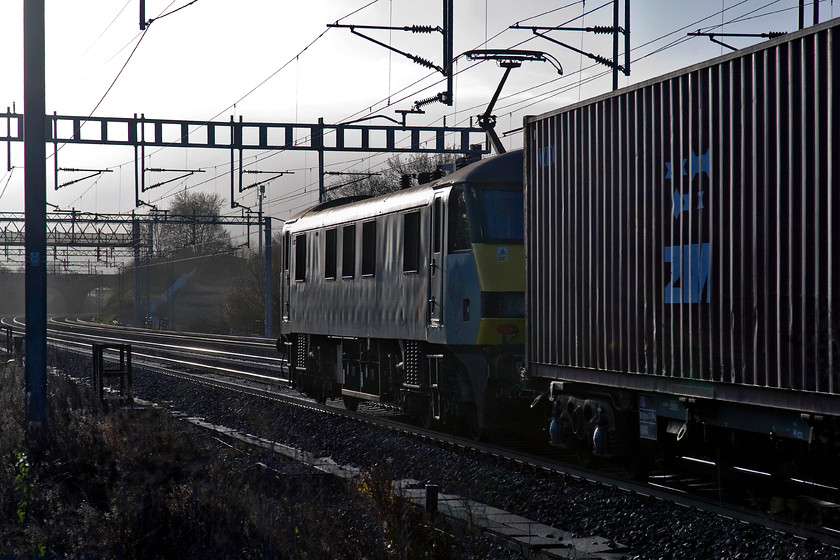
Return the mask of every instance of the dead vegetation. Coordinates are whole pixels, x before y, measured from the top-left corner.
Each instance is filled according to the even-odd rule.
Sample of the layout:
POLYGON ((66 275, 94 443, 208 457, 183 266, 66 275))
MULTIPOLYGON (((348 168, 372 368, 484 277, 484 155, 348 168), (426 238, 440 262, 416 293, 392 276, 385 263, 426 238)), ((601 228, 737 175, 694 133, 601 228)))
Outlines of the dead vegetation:
POLYGON ((291 471, 286 466, 224 444, 178 422, 162 411, 151 409, 116 410, 106 414, 97 410, 87 389, 58 374, 50 375, 49 428, 41 453, 36 457, 24 450, 24 408, 22 368, 13 364, 0 368, 0 541, 0 557, 123 558, 383 558, 379 524, 365 521, 370 518, 363 501, 335 485, 291 471))
POLYGON ((90 388, 60 373, 50 373, 48 427, 42 450, 36 455, 24 448, 23 367, 11 363, 0 365, 0 558, 179 558, 364 558, 369 559, 474 557, 463 534, 459 539, 433 525, 422 511, 408 508, 392 495, 392 480, 387 469, 375 469, 351 487, 311 474, 296 463, 287 463, 212 437, 158 409, 138 408, 103 411, 94 402, 90 388))

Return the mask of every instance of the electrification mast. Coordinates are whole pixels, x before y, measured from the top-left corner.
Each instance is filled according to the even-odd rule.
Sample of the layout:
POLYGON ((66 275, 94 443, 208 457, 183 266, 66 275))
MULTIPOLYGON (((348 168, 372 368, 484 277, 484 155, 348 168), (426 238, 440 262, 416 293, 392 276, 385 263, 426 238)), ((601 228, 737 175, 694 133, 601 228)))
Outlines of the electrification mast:
POLYGON ((46 314, 47 292, 46 257, 46 191, 45 110, 45 25, 44 0, 24 0, 24 104, 27 117, 24 121, 25 209, 25 262, 26 360, 25 369, 27 400, 27 435, 30 445, 37 447, 46 421, 47 378, 46 373, 46 314))

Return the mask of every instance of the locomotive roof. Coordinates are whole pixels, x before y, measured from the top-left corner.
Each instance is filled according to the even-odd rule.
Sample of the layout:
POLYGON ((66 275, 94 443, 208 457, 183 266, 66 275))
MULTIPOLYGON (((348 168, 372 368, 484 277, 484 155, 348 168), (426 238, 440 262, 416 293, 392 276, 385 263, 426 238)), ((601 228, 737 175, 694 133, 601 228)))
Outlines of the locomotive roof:
POLYGON ((296 230, 322 227, 326 225, 347 222, 419 206, 426 204, 438 189, 452 186, 462 183, 521 185, 523 178, 523 150, 517 150, 481 160, 434 181, 374 197, 354 196, 328 201, 309 208, 287 220, 285 224, 296 230))
POLYGON ((489 183, 521 183, 523 179, 523 150, 516 150, 484 159, 464 167, 432 183, 436 187, 466 182, 489 183))

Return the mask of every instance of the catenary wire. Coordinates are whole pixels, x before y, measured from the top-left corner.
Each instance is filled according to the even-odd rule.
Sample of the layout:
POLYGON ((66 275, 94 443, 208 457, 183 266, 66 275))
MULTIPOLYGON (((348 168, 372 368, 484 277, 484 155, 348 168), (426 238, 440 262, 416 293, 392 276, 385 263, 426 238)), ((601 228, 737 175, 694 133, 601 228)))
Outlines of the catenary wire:
MULTIPOLYGON (((577 83, 564 86, 543 94, 539 100, 528 103, 528 104, 521 108, 526 108, 564 92, 575 87, 579 87, 579 84, 584 84, 595 80, 609 74, 611 71, 606 71, 590 77, 583 78, 577 83)), ((719 12, 696 21, 684 27, 654 39, 636 48, 639 48, 651 44, 692 27, 712 17, 715 17, 722 14, 722 12, 728 11, 746 2, 748 0, 744 0, 719 12)), ((675 41, 641 57, 637 58, 637 60, 663 51, 688 39, 681 38, 675 41)), ((417 93, 411 94, 399 100, 392 101, 391 105, 401 102, 417 93)), ((304 187, 306 195, 307 194, 312 191, 306 190, 309 187, 313 187, 315 183, 313 182, 304 187)), ((578 73, 597 66, 597 64, 594 64, 585 68, 581 69, 578 73)), ((514 107, 521 104, 523 102, 516 102, 506 107, 502 107, 500 108, 514 107)), ((513 97, 522 92, 516 92, 502 98, 503 99, 513 97)), ((610 5, 607 3, 594 9, 599 9, 606 5, 610 5)), ((753 11, 756 11, 762 9, 767 6, 764 6, 753 11)), ((551 81, 547 83, 555 82, 557 79, 551 81)), ((273 202, 278 199, 272 199, 271 202, 273 202)), ((501 35, 500 31, 496 36, 501 35)), ((415 82, 415 84, 422 80, 422 79, 415 82)), ((565 23, 562 25, 566 25, 569 23, 565 23)), ((715 27, 714 25, 709 28, 715 27)), ((526 42, 524 41, 518 44, 526 42)), ((776 3, 774 2, 770 4, 776 3)))
MULTIPOLYGON (((532 100, 519 109, 524 109, 544 101, 580 85, 590 82, 610 74, 612 72, 608 70, 589 77, 581 78, 579 82, 561 87, 541 95, 540 99, 532 100)), ((676 34, 692 28, 696 25, 733 9, 749 1, 743 0, 738 3, 709 16, 700 19, 674 31, 670 32, 638 46, 632 50, 644 47, 676 34)), ((640 60, 661 52, 678 44, 691 39, 687 35, 644 55, 633 60, 640 60)), ((780 1, 776 0, 720 25, 729 24, 733 22, 741 21, 747 15, 754 13, 780 1)), ((521 105, 523 102, 516 102, 506 106, 502 106, 501 109, 521 105)), ((577 74, 598 66, 593 64, 578 71, 577 74)), ((515 92, 501 98, 501 100, 515 96, 523 92, 515 92)), ((393 102, 395 104, 412 96, 413 94, 393 102)), ((546 83, 553 83, 561 78, 556 78, 546 83)), ((717 28, 719 25, 709 26, 709 29, 717 28)), ((753 17, 762 17, 776 12, 771 13, 753 17)), ((481 107, 476 106, 463 112, 481 107)), ((460 121, 465 122, 466 118, 460 121)))
MULTIPOLYGON (((217 118, 222 114, 234 107, 245 99, 270 80, 289 65, 294 60, 298 59, 302 54, 319 40, 330 29, 327 28, 297 54, 257 85, 232 104, 222 110, 211 118, 210 120, 217 118)), ((561 7, 528 18, 524 21, 563 9, 573 6, 581 2, 580 1, 576 1, 561 7)), ((377 2, 379 0, 374 0, 340 18, 337 21, 345 19, 377 2)), ((193 1, 180 8, 164 14, 154 19, 150 20, 150 23, 156 19, 160 19, 165 16, 176 12, 181 9, 193 4, 198 0, 193 0, 193 1)), ((121 70, 117 77, 107 91, 91 114, 92 115, 102 102, 122 72, 121 70)), ((123 70, 133 55, 145 35, 145 30, 143 34, 123 67, 123 70)), ((428 76, 420 79, 400 90, 399 93, 428 78, 428 76)), ((166 196, 173 194, 174 189, 155 201, 163 200, 166 196)), ((594 11, 610 4, 609 1, 593 10, 594 11)), ((491 38, 490 40, 494 39, 503 33, 504 29, 491 38)), ((173 0, 164 10, 168 9, 175 2, 173 0)), ((408 97, 412 97, 410 95, 399 100, 398 103, 403 101, 408 97)), ((150 156, 162 150, 162 148, 151 153, 150 156)), ((120 167, 126 164, 119 164, 121 165, 109 167, 111 168, 120 167)), ((393 105, 395 103, 391 103, 382 108, 386 108, 393 105)), ((275 153, 268 155, 267 158, 277 154, 275 153)), ((362 111, 358 111, 356 115, 364 113, 362 111)), ((574 20, 578 18, 573 18, 570 22, 574 20)), ((147 32, 149 27, 145 28, 147 32)), ((73 201, 75 203, 77 199, 73 201)), ((376 104, 383 102, 381 101, 376 104)))
POLYGON ((122 14, 132 1, 133 0, 127 0, 127 1, 106 27, 93 41, 87 48, 83 53, 83 55, 88 53, 92 47, 98 43, 98 42, 113 25, 122 14))
MULTIPOLYGON (((156 18, 150 19, 147 23, 147 25, 152 23, 154 21, 160 20, 181 10, 194 4, 200 0, 192 0, 186 4, 176 9, 158 16, 156 18)), ((172 5, 173 1, 167 8, 172 5)))
MULTIPOLYGON (((322 32, 295 55, 250 90, 235 101, 220 111, 209 119, 211 121, 217 118, 226 112, 235 107, 260 88, 288 66, 292 62, 296 60, 326 34, 330 27, 322 32)), ((340 21, 378 2, 378 0, 374 0, 336 20, 340 21)), ((174 193, 173 189, 165 195, 155 200, 160 200, 174 193)), ((163 150, 165 148, 160 148, 149 154, 149 157, 163 150)), ((126 162, 116 166, 109 167, 110 170, 130 163, 132 162, 126 162)), ((208 166, 207 169, 212 166, 208 166)))
MULTIPOLYGON (((382 103, 387 103, 381 109, 393 106, 419 94, 420 91, 416 91, 394 101, 392 96, 403 92, 436 74, 432 72, 397 91, 392 93, 384 99, 372 104, 368 113, 375 112, 372 108, 382 103)), ((573 22, 587 14, 593 13, 611 4, 611 0, 608 1, 590 10, 579 16, 575 17, 560 25, 567 25, 573 22)), ((346 122, 366 112, 362 110, 340 120, 339 122, 346 122)), ((550 13, 582 3, 577 1, 555 9, 542 14, 550 13)), ((472 64, 468 67, 460 70, 454 74, 459 74, 479 64, 478 62, 472 64)), ((507 30, 507 27, 494 35, 490 40, 495 39, 507 30)), ((267 155, 259 161, 273 157, 279 153, 274 152, 267 155)), ((534 39, 533 37, 522 41, 514 46, 518 46, 534 39)), ((439 80, 431 85, 443 83, 443 80, 439 80)))
MULTIPOLYGON (((257 86, 250 91, 244 96, 240 98, 237 102, 238 103, 239 102, 249 95, 254 91, 260 87, 272 77, 282 70, 287 65, 285 65, 279 69, 268 78, 262 82, 257 86)), ((688 25, 676 31, 664 35, 645 44, 646 45, 660 40, 673 34, 685 29, 690 28, 697 24, 699 22, 695 22, 693 23, 688 25)), ((680 40, 681 41, 676 41, 671 44, 665 46, 655 50, 654 51, 636 59, 636 60, 640 60, 642 59, 662 51, 682 41, 680 40)), ((543 94, 545 99, 547 99, 557 94, 556 92, 564 89, 566 88, 557 88, 557 90, 553 90, 552 92, 548 92, 548 94, 543 94)), ((520 20, 523 21, 527 21, 533 19, 542 15, 556 11, 563 8, 556 8, 558 9, 547 11, 549 12, 545 12, 542 14, 538 14, 538 16, 533 16, 524 20, 520 20)), ((412 96, 410 95, 407 96, 399 100, 393 101, 393 96, 391 99, 392 103, 389 104, 384 107, 383 108, 387 107, 405 100, 407 98, 412 96)), ((428 76, 416 81, 400 91, 401 92, 411 87, 411 85, 415 85, 428 77, 428 76)), ((590 78, 581 79, 581 82, 585 83, 584 80, 587 82, 600 76, 604 74, 599 74, 594 77, 590 78)), ((741 4, 742 4, 747 0, 744 0, 744 2, 741 2, 727 9, 717 13, 719 14, 723 11, 729 10, 741 4)), ((517 102, 519 103, 514 103, 508 106, 509 107, 514 107, 523 102, 517 102)), ((371 2, 359 9, 359 10, 363 9, 368 6, 376 2, 371 2)), ((513 96, 517 94, 514 93, 504 97, 502 99, 508 98, 513 96)), ((536 103, 529 103, 528 105, 524 105, 523 108, 526 108, 536 103)), ((495 35, 494 38, 499 36, 500 34, 504 32, 504 30, 495 35)), ((697 21, 701 22, 704 21, 709 18, 704 18, 700 20, 697 21)), ((581 2, 576 2, 572 4, 569 4, 569 6, 580 3, 581 2)), ((331 164, 331 166, 340 165, 341 163, 337 164, 331 164)), ((551 83, 555 81, 556 80, 552 80, 548 82, 545 83, 551 83)), ((275 153, 266 157, 270 157, 274 155, 278 155, 275 153)), ((199 185, 207 182, 208 181, 204 181, 200 183, 199 184, 199 185)), ((355 113, 358 114, 363 113, 363 111, 359 111, 361 112, 355 113)), ((310 183, 310 186, 315 184, 314 183, 310 183)), ((576 83, 573 87, 577 87, 576 83)), ((306 47, 308 48, 312 43, 306 47)), ((541 86, 536 87, 540 87, 545 84, 541 84, 541 86)), ((344 17, 347 17, 352 14, 352 13, 347 16, 344 17)), ((311 166, 310 168, 306 168, 308 169, 312 169, 311 166)), ((592 67, 588 67, 585 69, 587 69, 592 67)), ((230 108, 230 106, 229 106, 226 110, 230 108)), ((639 47, 644 46, 643 44, 639 47)), ((711 17, 715 17, 713 16, 708 16, 711 17)), ((741 16, 742 18, 745 16, 741 16)), ((528 89, 532 89, 534 88, 530 88, 528 89)), ((464 112, 464 110, 461 111, 464 112)), ((760 16, 755 16, 758 17, 760 16)), ((340 18, 343 19, 345 18, 340 18)), ((304 51, 306 50, 305 48, 304 51)))

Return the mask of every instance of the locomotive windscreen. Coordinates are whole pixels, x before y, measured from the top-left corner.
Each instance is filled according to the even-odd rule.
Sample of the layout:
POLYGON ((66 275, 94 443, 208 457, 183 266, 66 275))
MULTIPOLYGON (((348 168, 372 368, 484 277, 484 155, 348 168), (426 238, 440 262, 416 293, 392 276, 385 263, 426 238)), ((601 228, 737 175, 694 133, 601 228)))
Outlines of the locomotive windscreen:
POLYGON ((522 243, 524 238, 523 193, 521 189, 507 189, 501 190, 475 189, 468 189, 470 199, 468 205, 473 243, 522 243))

